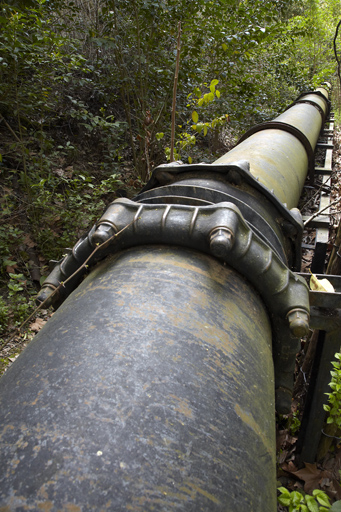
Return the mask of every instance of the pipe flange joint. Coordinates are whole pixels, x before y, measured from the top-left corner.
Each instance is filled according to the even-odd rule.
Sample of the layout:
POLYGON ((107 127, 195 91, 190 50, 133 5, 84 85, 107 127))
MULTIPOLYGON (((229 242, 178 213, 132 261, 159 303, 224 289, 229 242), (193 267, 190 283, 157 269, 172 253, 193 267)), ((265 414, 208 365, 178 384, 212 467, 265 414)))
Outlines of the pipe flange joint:
POLYGON ((60 276, 58 275, 58 267, 54 270, 55 276, 62 281, 75 271, 75 265, 81 266, 86 258, 90 258, 89 264, 93 264, 110 254, 129 247, 147 244, 164 244, 185 246, 211 254, 220 259, 240 273, 256 288, 269 308, 274 322, 278 319, 287 319, 288 335, 292 334, 296 337, 306 336, 309 328, 309 291, 305 281, 289 270, 286 266, 267 244, 248 226, 237 206, 229 202, 224 202, 209 206, 201 206, 169 204, 140 204, 125 198, 113 202, 87 237, 77 244, 72 252, 59 266, 60 276), (96 258, 91 258, 92 252, 99 242, 102 246, 96 248, 96 258))

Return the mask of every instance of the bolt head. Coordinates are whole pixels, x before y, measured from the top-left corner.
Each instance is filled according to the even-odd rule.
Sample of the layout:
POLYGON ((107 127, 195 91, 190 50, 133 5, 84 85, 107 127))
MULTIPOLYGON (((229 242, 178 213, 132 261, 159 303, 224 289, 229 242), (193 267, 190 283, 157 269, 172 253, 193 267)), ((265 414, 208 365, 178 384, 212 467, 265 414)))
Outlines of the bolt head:
POLYGON ((229 253, 233 246, 233 237, 231 232, 225 228, 221 228, 216 230, 211 233, 210 240, 210 247, 212 254, 217 257, 222 258, 226 257, 228 253, 229 253))
POLYGON ((297 338, 301 338, 309 334, 309 314, 304 310, 300 309, 296 309, 289 312, 287 316, 291 333, 297 338))

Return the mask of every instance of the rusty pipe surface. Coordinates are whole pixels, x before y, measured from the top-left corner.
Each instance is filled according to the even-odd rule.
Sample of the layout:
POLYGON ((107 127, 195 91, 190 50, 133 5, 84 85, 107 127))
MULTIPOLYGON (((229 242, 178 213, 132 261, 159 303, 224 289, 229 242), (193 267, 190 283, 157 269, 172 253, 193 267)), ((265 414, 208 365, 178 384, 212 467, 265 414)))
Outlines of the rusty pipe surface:
POLYGON ((276 508, 275 455, 275 395, 279 412, 290 407, 297 339, 309 328, 309 298, 306 283, 292 271, 299 268, 302 225, 299 212, 293 208, 311 162, 311 152, 325 115, 326 89, 304 95, 274 122, 251 130, 235 149, 211 165, 164 165, 154 170, 151 180, 134 201, 116 200, 93 227, 57 265, 46 281, 38 300, 47 299, 59 309, 0 380, 0 510, 99 511, 237 511, 274 512, 276 508), (85 260, 93 269, 81 284, 85 260), (257 152, 266 141, 266 151, 257 152), (73 276, 66 286, 58 285, 73 276))

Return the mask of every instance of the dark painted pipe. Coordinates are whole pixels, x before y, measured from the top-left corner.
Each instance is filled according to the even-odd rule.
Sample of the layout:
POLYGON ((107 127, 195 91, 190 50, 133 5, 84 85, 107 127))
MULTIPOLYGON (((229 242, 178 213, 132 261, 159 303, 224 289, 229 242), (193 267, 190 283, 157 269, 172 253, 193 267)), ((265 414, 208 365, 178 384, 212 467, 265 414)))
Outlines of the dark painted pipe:
MULTIPOLYGON (((47 510, 51 512, 64 511, 237 511, 274 512, 276 508, 275 453, 275 405, 273 356, 285 366, 288 339, 282 339, 277 331, 286 332, 288 319, 277 316, 293 307, 296 293, 287 292, 287 284, 295 281, 295 276, 284 271, 289 252, 287 240, 299 223, 254 178, 243 165, 228 165, 223 176, 217 166, 194 179, 195 166, 168 176, 169 168, 159 169, 137 201, 154 204, 159 219, 152 228, 153 208, 137 211, 130 239, 117 240, 119 252, 105 257, 71 294, 0 380, 0 511, 47 510), (208 211, 200 202, 219 205, 216 212, 226 211, 229 221, 220 221, 209 234, 209 245, 204 227, 208 211), (267 283, 267 272, 280 280, 273 283, 279 302, 273 311, 267 289, 257 288, 254 273, 267 283), (188 227, 175 221, 182 209, 158 208, 157 203, 197 204, 182 214, 190 214, 188 227), (245 213, 248 222, 238 220, 241 214, 229 204, 234 200, 245 213), (276 224, 266 212, 268 205, 282 221, 276 224), (162 189, 162 199, 153 199, 155 186, 162 189), (171 216, 173 224, 169 236, 166 229, 171 216), (258 261, 261 254, 267 255, 264 263, 258 261), (236 262, 228 254, 239 254, 236 262), (171 195, 174 185, 179 195, 171 195), (202 199, 195 203, 196 192, 202 199), (279 341, 273 346, 275 333, 279 341), (192 198, 181 195, 185 190, 192 198), (264 201, 257 207, 260 196, 264 201), (167 183, 161 187, 160 178, 167 183)), ((117 211, 131 208, 130 201, 114 206, 115 214, 104 216, 89 239, 78 246, 91 248, 92 240, 101 241, 105 233, 115 229, 117 211)), ((296 334, 301 334, 301 315, 307 315, 304 305, 291 311, 290 324, 296 334)), ((61 268, 71 268, 81 253, 76 251, 57 270, 44 292, 51 290, 61 268)))
POLYGON ((274 392, 270 324, 263 304, 243 277, 206 255, 185 249, 148 246, 122 252, 99 265, 60 308, 10 369, 1 382, 2 457, 1 462, 1 505, 13 510, 38 510, 44 505, 49 510, 104 510, 120 511, 173 510, 274 510, 275 473, 274 446, 274 392))

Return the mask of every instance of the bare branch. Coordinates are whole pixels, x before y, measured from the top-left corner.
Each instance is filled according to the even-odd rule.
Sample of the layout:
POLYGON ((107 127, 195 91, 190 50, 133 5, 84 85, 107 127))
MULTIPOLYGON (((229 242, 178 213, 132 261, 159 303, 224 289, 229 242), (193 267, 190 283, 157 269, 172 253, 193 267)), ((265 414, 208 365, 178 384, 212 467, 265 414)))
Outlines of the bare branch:
POLYGON ((337 70, 340 86, 341 84, 341 63, 339 58, 337 54, 336 42, 338 34, 339 29, 341 25, 341 20, 340 20, 337 25, 334 37, 333 44, 335 58, 337 62, 338 68, 337 66, 337 70))
POLYGON ((175 129, 176 105, 176 95, 178 79, 179 68, 180 60, 180 50, 181 28, 181 23, 179 20, 178 27, 177 50, 176 67, 174 79, 173 96, 172 110, 171 133, 171 141, 170 158, 170 162, 174 162, 174 151, 175 129))
POLYGON ((324 207, 315 213, 311 216, 304 222, 304 227, 321 213, 331 207, 335 205, 341 201, 341 197, 338 198, 338 199, 324 207))

